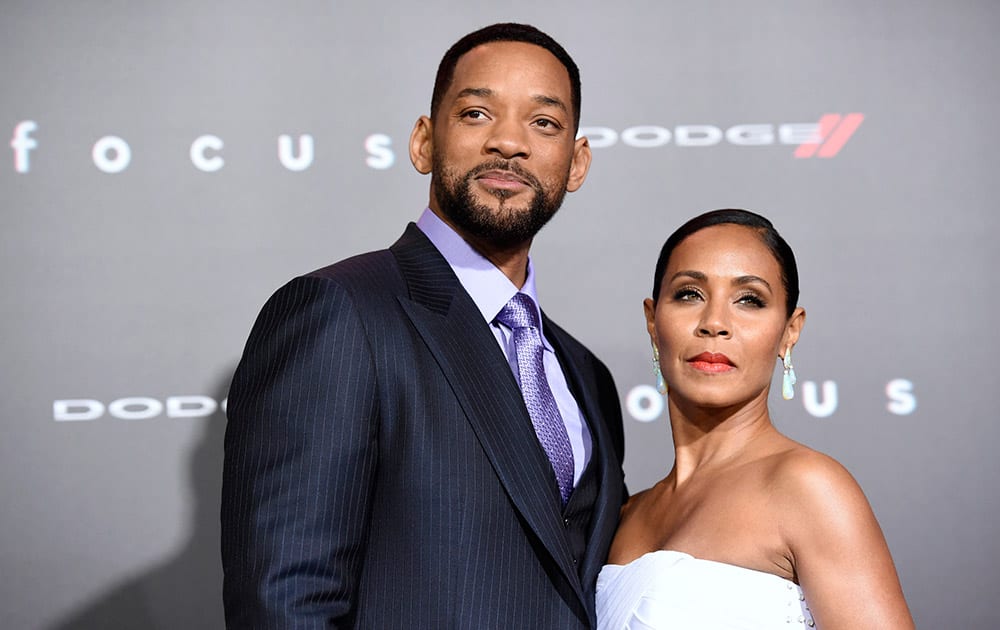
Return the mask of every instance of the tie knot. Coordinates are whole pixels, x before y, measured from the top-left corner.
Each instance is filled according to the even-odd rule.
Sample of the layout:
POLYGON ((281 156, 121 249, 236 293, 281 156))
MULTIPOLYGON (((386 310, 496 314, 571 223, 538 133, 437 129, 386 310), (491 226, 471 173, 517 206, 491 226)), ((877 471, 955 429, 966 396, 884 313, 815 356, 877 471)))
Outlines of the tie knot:
POLYGON ((530 327, 539 328, 538 316, 534 301, 526 294, 517 292, 499 312, 496 319, 513 329, 525 328, 530 327))

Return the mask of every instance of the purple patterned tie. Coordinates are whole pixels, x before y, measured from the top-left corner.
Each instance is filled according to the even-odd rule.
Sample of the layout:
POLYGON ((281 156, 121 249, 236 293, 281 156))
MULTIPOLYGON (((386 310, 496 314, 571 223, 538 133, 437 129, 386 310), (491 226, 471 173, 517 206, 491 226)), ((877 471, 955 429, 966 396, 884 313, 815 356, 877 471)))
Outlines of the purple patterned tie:
POLYGON ((544 350, 540 334, 537 310, 531 296, 518 292, 501 310, 495 319, 512 328, 522 394, 537 436, 553 467, 563 503, 567 502, 573 488, 574 468, 573 454, 566 429, 545 375, 543 360, 544 350))

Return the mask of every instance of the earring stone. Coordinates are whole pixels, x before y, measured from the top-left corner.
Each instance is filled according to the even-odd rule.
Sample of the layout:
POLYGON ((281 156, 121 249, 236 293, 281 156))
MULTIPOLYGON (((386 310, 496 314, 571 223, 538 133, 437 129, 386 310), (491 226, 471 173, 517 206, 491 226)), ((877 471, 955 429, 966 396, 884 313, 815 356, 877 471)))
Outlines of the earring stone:
POLYGON ((668 392, 668 387, 663 377, 659 362, 659 357, 658 350, 654 345, 653 350, 652 368, 656 381, 656 390, 662 395, 666 395, 668 392))
POLYGON ((782 397, 786 400, 790 400, 794 398, 794 386, 797 381, 791 358, 791 347, 788 347, 782 361, 783 367, 782 390, 782 397))

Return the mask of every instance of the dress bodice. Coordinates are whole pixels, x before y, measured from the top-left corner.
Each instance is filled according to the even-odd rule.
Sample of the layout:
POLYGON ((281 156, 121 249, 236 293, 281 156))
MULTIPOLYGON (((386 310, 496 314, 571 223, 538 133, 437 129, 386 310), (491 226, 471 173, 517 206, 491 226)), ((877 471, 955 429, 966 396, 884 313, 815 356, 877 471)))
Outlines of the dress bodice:
POLYGON ((625 565, 605 565, 597 580, 597 604, 598 630, 757 630, 783 628, 798 629, 815 627, 812 617, 799 586, 790 581, 771 574, 720 562, 700 559, 679 551, 659 550, 648 553, 625 565))

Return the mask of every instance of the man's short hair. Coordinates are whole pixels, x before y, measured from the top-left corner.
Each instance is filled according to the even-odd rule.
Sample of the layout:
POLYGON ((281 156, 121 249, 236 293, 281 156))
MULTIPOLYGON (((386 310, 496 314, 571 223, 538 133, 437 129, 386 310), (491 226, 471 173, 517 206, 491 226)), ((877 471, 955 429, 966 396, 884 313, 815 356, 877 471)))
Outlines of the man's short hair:
POLYGON ((530 25, 514 23, 498 23, 483 28, 468 34, 456 42, 444 55, 437 70, 432 96, 430 113, 432 120, 436 117, 442 98, 451 85, 458 60, 466 53, 481 45, 493 42, 522 42, 537 45, 552 53, 564 66, 569 76, 571 87, 571 103, 574 119, 574 133, 579 129, 581 101, 581 85, 578 67, 564 48, 549 35, 530 25))

